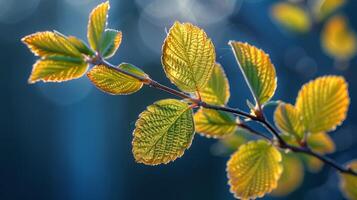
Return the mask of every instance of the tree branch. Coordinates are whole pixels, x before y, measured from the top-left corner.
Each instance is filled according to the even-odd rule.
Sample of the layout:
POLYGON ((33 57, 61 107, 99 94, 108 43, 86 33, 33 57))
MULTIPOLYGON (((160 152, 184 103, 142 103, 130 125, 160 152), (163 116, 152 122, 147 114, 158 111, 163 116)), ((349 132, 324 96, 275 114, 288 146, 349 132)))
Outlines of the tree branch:
MULTIPOLYGON (((156 81, 148 77, 142 77, 123 70, 115 66, 98 56, 91 59, 87 59, 87 62, 93 65, 104 65, 124 74, 132 77, 137 79, 141 81, 145 84, 149 86, 166 92, 181 98, 190 100, 195 104, 202 107, 209 109, 217 110, 231 113, 260 123, 276 138, 278 143, 278 147, 284 149, 288 149, 294 152, 306 154, 312 156, 316 158, 339 171, 339 172, 357 176, 357 172, 349 168, 346 168, 336 162, 330 158, 320 154, 313 151, 307 147, 303 147, 293 146, 289 144, 281 137, 279 133, 270 122, 266 120, 262 110, 260 110, 261 114, 259 117, 240 110, 228 107, 208 104, 185 93, 163 85, 156 81)), ((274 143, 274 140, 263 134, 254 130, 246 124, 237 124, 239 126, 246 129, 252 133, 256 135, 260 136, 274 143)))

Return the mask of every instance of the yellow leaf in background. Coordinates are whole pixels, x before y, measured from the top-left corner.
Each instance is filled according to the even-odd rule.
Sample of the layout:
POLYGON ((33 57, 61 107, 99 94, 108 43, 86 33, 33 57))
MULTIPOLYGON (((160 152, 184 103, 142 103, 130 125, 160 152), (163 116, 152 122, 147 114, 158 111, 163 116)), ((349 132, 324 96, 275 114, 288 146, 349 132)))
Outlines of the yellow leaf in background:
POLYGON ((327 133, 321 132, 317 133, 311 134, 307 137, 307 142, 310 148, 316 152, 323 154, 332 153, 335 151, 335 145, 333 141, 330 136, 327 133))
POLYGON ((210 78, 208 82, 204 88, 200 91, 199 90, 202 100, 205 102, 209 104, 220 105, 225 105, 228 101, 230 96, 229 83, 225 73, 221 65, 217 63, 216 63, 210 78))
POLYGON ((43 57, 58 56, 63 56, 80 58, 82 57, 81 53, 77 50, 75 46, 71 44, 71 43, 68 39, 57 33, 47 31, 45 32, 38 32, 22 38, 22 42, 26 44, 33 53, 37 56, 43 57))
MULTIPOLYGON (((340 173, 340 188, 345 197, 350 200, 357 200, 357 176, 350 175, 346 174, 340 173)), ((357 172, 357 160, 353 160, 355 161, 351 161, 347 166, 357 172)))
POLYGON ((271 11, 271 16, 274 22, 286 29, 290 31, 300 33, 304 33, 310 30, 311 25, 311 21, 309 15, 306 10, 295 4, 282 2, 283 3, 278 3, 272 6, 271 11))
MULTIPOLYGON (((323 155, 325 154, 332 153, 335 151, 335 145, 333 141, 329 135, 323 132, 318 132, 320 133, 316 133, 308 135, 307 139, 307 143, 310 148, 314 151, 323 155)), ((324 164, 324 163, 317 159, 317 158, 309 156, 303 156, 306 162, 308 169, 312 172, 316 172, 320 171, 324 164)))
POLYGON ((235 150, 237 149, 242 145, 248 141, 246 136, 238 133, 240 132, 239 127, 238 130, 237 129, 236 134, 231 134, 226 136, 221 139, 220 138, 220 143, 221 143, 226 147, 230 149, 235 150))
POLYGON ((304 174, 304 170, 303 165, 301 161, 298 157, 291 154, 282 154, 282 161, 283 169, 284 169, 280 179, 279 178, 278 186, 277 188, 273 190, 271 194, 274 196, 285 196, 294 191, 300 186, 303 180, 304 174))
POLYGON ((215 143, 211 146, 211 153, 215 156, 221 156, 226 157, 230 155, 235 151, 236 151, 239 146, 247 142, 247 140, 244 136, 236 134, 231 134, 219 139, 219 141, 215 143))
MULTIPOLYGON (((90 79, 93 84, 101 90, 110 94, 117 95, 124 95, 131 94, 140 90, 143 85, 143 82, 133 77, 127 75, 121 72, 109 67, 102 65, 97 65, 90 70, 87 74, 88 78, 90 79)), ((130 64, 126 63, 121 63, 118 68, 136 75, 142 77, 148 77, 143 71, 136 67, 130 64)))
POLYGON ((275 70, 274 65, 272 64, 268 54, 267 55, 264 51, 246 43, 244 43, 233 41, 228 42, 232 48, 239 66, 252 93, 255 99, 258 104, 262 105, 271 99, 275 92, 277 86, 277 82, 275 70))
POLYGON ((343 122, 346 117, 350 101, 348 92, 348 88, 347 83, 343 77, 339 76, 323 76, 311 81, 303 86, 299 92, 296 102, 296 107, 299 111, 303 117, 304 125, 307 131, 311 133, 315 133, 329 131, 333 130, 339 125, 343 122))
POLYGON ((303 124, 301 115, 298 111, 293 105, 289 104, 281 103, 276 109, 274 115, 274 120, 276 125, 279 129, 279 130, 288 135, 290 134, 294 136, 297 140, 301 140, 303 138, 304 132, 303 124))
POLYGON ((101 42, 100 51, 102 54, 104 58, 109 58, 113 56, 116 52, 120 45, 122 40, 122 32, 116 30, 110 29, 106 29, 104 33, 103 38, 101 42))
POLYGON ((51 59, 47 59, 39 60, 34 64, 32 72, 29 79, 29 83, 34 83, 41 80, 44 82, 59 82, 66 81, 79 78, 85 73, 88 67, 87 63, 83 62, 79 59, 69 58, 53 58, 51 59))
POLYGON ((322 46, 324 51, 330 56, 336 59, 345 61, 350 59, 356 55, 357 45, 357 40, 355 32, 351 30, 345 17, 341 16, 334 16, 329 19, 326 23, 322 31, 321 40, 322 46))
POLYGON ((109 1, 106 2, 99 5, 95 8, 92 11, 89 18, 88 25, 88 31, 87 33, 88 41, 90 45, 93 50, 98 51, 100 50, 101 43, 105 29, 107 24, 108 12, 110 7, 109 2, 109 1))
POLYGON ((95 54, 94 53, 82 40, 77 38, 78 37, 72 36, 68 36, 67 38, 74 47, 83 54, 91 56, 95 54))
POLYGON ((237 127, 237 124, 235 120, 235 117, 229 113, 214 110, 201 108, 201 109, 196 112, 194 116, 195 125, 196 129, 196 132, 198 132, 205 136, 210 137, 217 138, 226 136, 232 134, 236 131, 237 127))
POLYGON ((171 28, 165 40, 162 50, 162 62, 166 75, 177 87, 186 92, 194 92, 203 89, 207 83, 211 75, 215 62, 215 50, 212 42, 203 30, 189 23, 183 23, 175 22, 171 28))
POLYGON ((236 198, 247 199, 254 199, 258 197, 263 197, 265 194, 270 192, 277 187, 278 181, 283 170, 281 163, 282 158, 280 153, 274 146, 263 140, 259 140, 257 141, 252 141, 240 147, 231 157, 227 164, 227 171, 229 180, 230 190, 236 198))
POLYGON ((311 173, 316 173, 320 171, 321 171, 321 170, 324 165, 324 163, 318 159, 314 157, 308 156, 302 155, 304 156, 302 156, 306 163, 306 164, 308 171, 313 172, 311 173))
POLYGON ((155 102, 153 105, 148 106, 146 110, 140 114, 139 118, 136 123, 136 127, 133 134, 134 136, 133 143, 133 152, 136 162, 143 163, 149 165, 165 164, 182 156, 185 150, 189 148, 192 142, 195 130, 192 110, 187 103, 174 99, 166 99, 155 102))
POLYGON ((316 0, 314 4, 313 5, 313 11, 315 16, 319 21, 323 20, 335 11, 341 7, 346 3, 346 0, 316 0))

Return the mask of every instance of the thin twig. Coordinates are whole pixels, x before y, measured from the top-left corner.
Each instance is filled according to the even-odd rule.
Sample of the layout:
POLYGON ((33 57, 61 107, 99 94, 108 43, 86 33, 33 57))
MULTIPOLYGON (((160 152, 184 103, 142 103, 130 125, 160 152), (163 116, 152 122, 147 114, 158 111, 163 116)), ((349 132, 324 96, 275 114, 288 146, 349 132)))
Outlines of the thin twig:
MULTIPOLYGON (((208 104, 199 99, 194 98, 187 94, 161 84, 158 82, 147 77, 143 77, 123 70, 115 66, 100 57, 96 57, 88 60, 88 63, 95 65, 104 65, 141 81, 145 84, 149 86, 166 92, 174 95, 181 98, 190 100, 197 105, 205 108, 227 112, 261 123, 278 141, 278 146, 283 149, 288 149, 294 152, 307 154, 316 158, 339 171, 339 172, 352 175, 357 176, 357 172, 349 168, 345 168, 330 158, 320 154, 313 151, 307 147, 301 147, 293 146, 289 144, 281 137, 279 133, 269 121, 267 121, 263 114, 263 111, 261 110, 262 115, 258 117, 255 115, 250 114, 241 110, 228 107, 208 104)), ((256 135, 260 136, 272 142, 275 141, 274 140, 263 134, 253 129, 245 124, 240 124, 241 127, 246 129, 252 133, 256 135)))

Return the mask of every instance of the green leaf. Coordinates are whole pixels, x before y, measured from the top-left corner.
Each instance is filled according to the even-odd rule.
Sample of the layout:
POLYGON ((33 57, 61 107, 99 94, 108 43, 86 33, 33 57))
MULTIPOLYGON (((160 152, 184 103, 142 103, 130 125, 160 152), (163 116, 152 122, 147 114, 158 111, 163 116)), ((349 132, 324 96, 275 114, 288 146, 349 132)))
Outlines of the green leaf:
POLYGON ((100 51, 102 54, 104 58, 109 58, 113 56, 116 52, 120 45, 122 40, 122 32, 115 30, 110 29, 106 29, 104 33, 103 39, 102 39, 100 51))
MULTIPOLYGON (((340 173, 340 188, 345 197, 350 200, 357 200, 357 176, 355 176, 347 174, 340 173)), ((353 160, 355 161, 352 161, 346 166, 352 169, 356 172, 357 172, 357 160, 353 160)))
MULTIPOLYGON (((131 76, 129 76, 113 68, 108 67, 103 65, 97 65, 91 70, 87 73, 88 78, 90 79, 93 84, 101 90, 110 94, 117 95, 124 95, 131 94, 140 90, 143 85, 143 82, 131 76)), ((121 63, 118 68, 124 71, 129 72, 138 76, 143 77, 148 77, 143 71, 136 67, 130 64, 126 63, 121 63)))
POLYGON ((234 41, 230 41, 229 44, 232 48, 239 66, 252 93, 257 104, 262 105, 271 99, 275 92, 277 85, 277 81, 274 67, 268 55, 262 50, 248 44, 234 41))
POLYGON ((105 29, 107 24, 108 12, 110 7, 109 2, 109 1, 106 2, 99 5, 95 8, 92 11, 89 18, 87 35, 89 43, 92 49, 96 51, 100 51, 101 43, 105 29))
POLYGON ((74 58, 58 57, 52 57, 51 59, 49 58, 39 60, 34 64, 32 72, 29 79, 29 83, 34 83, 41 80, 44 82, 59 82, 66 81, 79 78, 83 76, 86 71, 88 67, 88 64, 84 62, 79 59, 75 60, 74 58))
POLYGON ((284 170, 283 171, 280 180, 279 178, 278 186, 277 188, 273 190, 271 194, 274 196, 285 196, 294 191, 300 186, 303 180, 304 174, 304 170, 303 165, 300 159, 296 156, 290 153, 286 154, 282 154, 282 165, 284 170))
POLYGON ((271 11, 271 16, 274 21, 275 22, 282 27, 288 30, 289 31, 299 33, 305 33, 309 31, 311 27, 311 22, 312 24, 308 11, 303 8, 295 4, 291 3, 284 2, 280 2, 272 6, 271 11))
POLYGON ((290 134, 294 136, 297 140, 301 140, 303 138, 304 134, 304 129, 301 115, 298 111, 293 105, 289 104, 281 103, 276 109, 274 115, 274 120, 276 125, 279 129, 279 130, 288 135, 290 134))
POLYGON ((305 127, 308 132, 315 133, 333 130, 339 125, 343 122, 346 117, 350 101, 349 99, 348 88, 347 83, 343 77, 339 76, 323 76, 312 81, 304 85, 300 91, 297 98, 296 103, 296 107, 302 115, 305 127))
POLYGON ((77 38, 78 37, 72 36, 68 36, 67 38, 71 43, 72 45, 76 47, 77 50, 81 52, 81 53, 89 56, 93 56, 94 54, 94 53, 82 40, 77 38))
POLYGON ((136 162, 143 163, 149 165, 165 164, 182 156, 185 150, 189 148, 192 142, 195 130, 192 110, 187 103, 174 99, 166 99, 155 102, 153 105, 148 106, 146 110, 140 114, 139 118, 136 123, 136 128, 133 133, 134 137, 132 144, 133 144, 133 152, 136 162))
POLYGON ((259 140, 257 141, 252 141, 240 147, 231 157, 227 164, 227 171, 229 180, 230 190, 236 198, 247 199, 253 199, 264 196, 265 194, 270 192, 277 187, 277 184, 283 170, 281 163, 280 163, 282 158, 280 152, 275 147, 263 140, 259 140))
POLYGON ((204 88, 200 91, 199 92, 203 101, 209 104, 220 105, 225 105, 228 101, 230 96, 229 83, 225 73, 222 67, 219 63, 216 63, 210 78, 208 82, 204 88))
POLYGON ((222 111, 218 111, 210 109, 206 109, 202 108, 196 113, 195 112, 194 119, 196 128, 196 132, 198 132, 205 136, 210 137, 217 138, 224 137, 228 135, 232 134, 236 131, 237 127, 237 124, 233 115, 230 114, 222 111))
POLYGON ((46 31, 44 32, 38 32, 22 38, 22 42, 26 44, 33 53, 37 56, 39 56, 45 58, 51 56, 65 56, 69 57, 82 58, 82 55, 72 43, 65 37, 57 33, 46 31))
POLYGON ((182 90, 186 92, 194 92, 203 89, 210 77, 215 63, 215 50, 212 42, 203 30, 189 23, 183 23, 175 22, 171 28, 165 40, 162 51, 162 62, 166 75, 171 81, 173 83, 182 90))

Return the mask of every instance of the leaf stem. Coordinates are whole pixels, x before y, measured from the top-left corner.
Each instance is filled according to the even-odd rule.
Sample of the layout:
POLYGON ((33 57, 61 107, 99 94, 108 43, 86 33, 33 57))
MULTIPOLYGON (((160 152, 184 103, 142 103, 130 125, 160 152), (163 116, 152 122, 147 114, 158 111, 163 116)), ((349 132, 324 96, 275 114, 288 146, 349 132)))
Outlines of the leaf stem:
MULTIPOLYGON (((129 72, 121 69, 115 66, 99 56, 97 56, 91 59, 87 59, 87 62, 93 65, 104 65, 141 81, 145 84, 149 86, 166 92, 181 98, 190 100, 198 106, 204 107, 204 108, 222 111, 234 114, 238 116, 244 117, 249 119, 260 123, 276 138, 278 143, 278 147, 283 149, 287 149, 297 153, 301 153, 306 154, 312 156, 316 158, 339 171, 339 172, 352 175, 357 176, 357 172, 349 168, 344 167, 335 161, 330 158, 313 151, 309 148, 305 146, 299 147, 290 145, 281 137, 279 133, 269 121, 265 117, 261 108, 260 111, 261 115, 257 116, 248 113, 240 110, 224 106, 220 106, 208 104, 200 99, 193 98, 190 95, 161 84, 158 82, 148 77, 143 77, 129 72)), ((260 136, 274 143, 274 139, 269 138, 269 137, 253 129, 245 124, 239 124, 239 126, 246 129, 252 133, 256 135, 260 136)))

